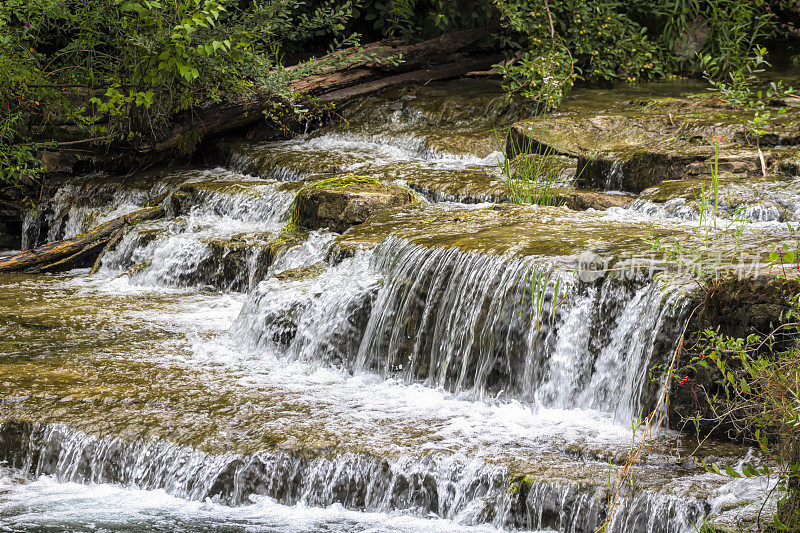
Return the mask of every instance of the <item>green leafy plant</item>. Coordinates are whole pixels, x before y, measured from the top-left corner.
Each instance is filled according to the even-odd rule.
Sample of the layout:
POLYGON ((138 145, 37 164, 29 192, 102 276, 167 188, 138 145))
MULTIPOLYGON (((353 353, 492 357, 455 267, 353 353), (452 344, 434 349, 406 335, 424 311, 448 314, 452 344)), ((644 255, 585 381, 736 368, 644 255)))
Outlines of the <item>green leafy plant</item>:
POLYGON ((537 112, 542 113, 547 112, 559 107, 564 96, 571 88, 578 76, 571 58, 564 48, 544 51, 540 54, 532 51, 526 51, 517 59, 497 65, 499 74, 503 76, 504 81, 503 86, 509 96, 518 94, 534 103, 537 112))
POLYGON ((737 469, 730 465, 701 463, 709 472, 734 478, 769 476, 776 476, 778 480, 776 488, 780 490, 779 512, 771 525, 778 531, 800 531, 800 295, 787 290, 785 298, 790 308, 782 315, 780 324, 766 335, 751 334, 746 338, 735 338, 711 329, 703 331, 700 340, 690 353, 690 361, 670 374, 679 386, 690 386, 701 372, 709 377, 712 386, 696 387, 703 403, 708 405, 713 418, 709 422, 719 425, 727 424, 746 440, 758 447, 766 462, 759 466, 747 463, 737 469))
POLYGON ((733 67, 707 53, 701 56, 705 78, 711 85, 710 90, 717 93, 740 112, 740 119, 748 138, 755 139, 757 146, 762 136, 766 135, 768 125, 780 115, 786 113, 786 108, 780 107, 774 113, 769 103, 774 99, 794 95, 794 88, 784 86, 782 82, 772 82, 766 87, 762 89, 763 84, 757 75, 771 65, 765 60, 766 49, 760 46, 756 46, 752 55, 733 67))

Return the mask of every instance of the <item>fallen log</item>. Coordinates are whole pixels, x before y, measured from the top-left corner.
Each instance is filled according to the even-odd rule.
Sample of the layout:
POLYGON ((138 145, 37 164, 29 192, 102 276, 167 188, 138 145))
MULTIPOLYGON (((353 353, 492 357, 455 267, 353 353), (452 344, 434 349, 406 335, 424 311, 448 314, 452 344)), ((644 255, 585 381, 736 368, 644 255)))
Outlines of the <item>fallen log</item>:
POLYGON ((144 221, 160 218, 165 214, 165 208, 161 205, 153 207, 147 207, 109 221, 75 237, 44 245, 0 260, 0 272, 31 272, 35 273, 61 271, 91 265, 97 258, 109 243, 118 240, 124 228, 144 221))
POLYGON ((325 93, 318 98, 322 103, 337 103, 354 97, 366 95, 392 86, 410 83, 426 83, 431 81, 456 77, 470 72, 477 68, 487 67, 501 60, 503 56, 495 55, 472 58, 466 58, 427 69, 422 69, 379 79, 325 93))
MULTIPOLYGON (((484 29, 453 32, 418 43, 408 44, 398 39, 383 40, 350 50, 336 52, 320 58, 313 63, 285 68, 287 76, 298 76, 290 84, 293 91, 301 94, 320 98, 323 102, 335 102, 347 97, 364 94, 404 81, 402 74, 418 72, 408 77, 405 81, 427 81, 458 76, 479 68, 487 68, 500 59, 485 46, 490 30, 484 29), (311 75, 299 76, 300 68, 314 71, 311 75), (342 91, 353 86, 361 86, 351 93, 342 91), (402 55, 401 62, 385 60, 402 55), (380 79, 387 79, 386 83, 380 83, 380 79)), ((259 93, 237 102, 217 103, 195 108, 178 117, 170 131, 153 142, 138 147, 139 153, 156 153, 170 151, 185 145, 187 139, 197 142, 207 136, 227 133, 264 119, 264 112, 274 101, 270 94, 259 93)))

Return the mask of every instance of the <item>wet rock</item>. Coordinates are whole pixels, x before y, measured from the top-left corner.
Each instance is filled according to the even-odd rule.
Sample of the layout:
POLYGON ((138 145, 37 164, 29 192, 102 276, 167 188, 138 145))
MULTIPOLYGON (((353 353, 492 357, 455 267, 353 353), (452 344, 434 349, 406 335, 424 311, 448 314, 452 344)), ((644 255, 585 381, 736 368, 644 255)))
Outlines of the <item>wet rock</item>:
POLYGON ((4 217, 0 214, 0 250, 7 249, 19 249, 21 245, 21 230, 22 232, 21 221, 19 218, 4 217))
MULTIPOLYGON (((377 213, 363 224, 354 226, 336 240, 337 247, 347 255, 359 248, 372 248, 389 235, 394 235, 424 246, 454 247, 467 251, 498 255, 531 256, 561 258, 577 255, 587 250, 618 256, 640 253, 647 250, 642 244, 642 223, 637 221, 611 220, 599 220, 600 214, 591 212, 576 212, 565 207, 550 207, 531 205, 498 204, 489 208, 434 204, 419 208, 398 207, 377 213)), ((670 235, 692 238, 687 230, 670 223, 654 221, 648 223, 647 231, 651 231, 655 238, 670 235)))
POLYGON ((293 210, 293 220, 297 226, 309 229, 321 229, 325 228, 335 231, 342 232, 351 226, 363 223, 371 214, 390 208, 414 203, 415 199, 412 193, 406 189, 395 185, 385 185, 373 179, 353 176, 346 176, 320 181, 303 187, 298 193, 293 210))
POLYGON ((485 158, 497 151, 502 149, 502 144, 492 131, 488 131, 477 133, 454 133, 434 135, 430 133, 427 137, 429 149, 437 154, 445 154, 470 155, 485 158))
POLYGON ((621 195, 612 195, 593 191, 575 190, 563 194, 565 205, 571 209, 581 211, 589 209, 604 210, 613 207, 626 207, 634 201, 633 197, 621 195))
POLYGON ((692 153, 681 153, 665 151, 652 151, 644 149, 635 149, 623 151, 609 152, 602 151, 580 156, 578 160, 578 166, 581 170, 581 179, 584 186, 604 190, 621 190, 637 193, 666 179, 681 179, 688 175, 690 166, 696 162, 705 160, 710 154, 708 150, 692 153))
POLYGON ((274 278, 285 281, 302 281, 312 279, 318 276, 328 267, 324 262, 319 262, 312 265, 285 270, 274 275, 274 278))
MULTIPOLYGON (((617 189, 637 193, 664 180, 681 179, 707 171, 717 146, 719 150, 721 171, 736 173, 753 173, 762 171, 755 140, 746 136, 736 111, 708 96, 688 95, 683 97, 641 99, 627 102, 618 101, 609 109, 565 108, 554 115, 539 117, 515 124, 509 132, 508 142, 511 152, 540 152, 548 150, 577 158, 584 186, 599 189, 617 189)), ((800 142, 797 131, 798 113, 791 111, 782 116, 758 142, 761 147, 792 146, 800 142)))
POLYGON ((420 172, 415 172, 411 168, 408 176, 405 180, 407 186, 433 202, 444 202, 451 201, 465 203, 502 202, 508 201, 508 189, 501 173, 481 168, 469 168, 457 171, 439 171, 432 169, 420 172))
POLYGON ((293 140, 262 143, 242 142, 222 142, 217 150, 223 154, 217 157, 227 166, 238 172, 269 179, 276 179, 282 181, 298 181, 315 174, 340 173, 351 163, 352 155, 327 151, 323 159, 319 151, 309 149, 297 149, 303 142, 302 138, 293 140))

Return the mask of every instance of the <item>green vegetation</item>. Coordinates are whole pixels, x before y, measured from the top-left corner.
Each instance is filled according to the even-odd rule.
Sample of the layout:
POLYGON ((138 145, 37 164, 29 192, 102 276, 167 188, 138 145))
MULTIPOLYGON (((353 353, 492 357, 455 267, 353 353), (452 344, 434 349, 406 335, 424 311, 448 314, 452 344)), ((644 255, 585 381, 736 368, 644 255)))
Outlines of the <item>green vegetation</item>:
POLYGON ((767 88, 761 89, 762 82, 756 76, 771 65, 765 59, 766 51, 765 47, 757 46, 753 51, 753 55, 745 58, 732 69, 726 71, 723 66, 723 61, 708 54, 701 56, 704 69, 704 76, 711 86, 710 90, 718 93, 723 99, 736 108, 748 139, 755 139, 758 145, 762 136, 767 134, 766 125, 787 111, 785 107, 779 107, 774 115, 770 107, 770 102, 778 98, 794 96, 793 87, 785 87, 782 82, 771 82, 767 88))
MULTIPOLYGON (((0 180, 11 183, 38 175, 40 149, 52 140, 80 140, 139 147, 171 130, 178 115, 215 103, 241 99, 257 94, 269 96, 272 105, 266 113, 282 122, 316 116, 322 110, 291 89, 291 80, 315 74, 322 67, 359 57, 359 42, 397 36, 413 41, 464 28, 490 27, 489 45, 507 53, 508 59, 498 66, 510 93, 523 95, 542 112, 556 107, 574 82, 651 79, 675 73, 703 70, 716 81, 735 71, 747 73, 748 57, 764 57, 761 47, 797 15, 797 7, 784 0, 601 0, 593 3, 574 0, 478 0, 467 3, 450 0, 175 0, 7 0, 0 8, 0 180), (323 64, 308 60, 333 50, 346 50, 323 64)), ((755 103, 754 133, 769 116, 763 105, 755 103)), ((180 147, 186 153, 193 151, 197 138, 185 134, 180 147)), ((736 81, 726 84, 738 91, 736 81)))
MULTIPOLYGON (((9 0, 0 5, 0 128, 0 179, 12 183, 27 175, 35 175, 38 166, 36 154, 41 142, 65 135, 107 144, 122 143, 135 146, 169 131, 178 113, 212 103, 244 98, 257 92, 271 96, 276 101, 274 115, 279 118, 287 114, 302 119, 314 111, 290 86, 291 79, 306 77, 327 64, 303 62, 310 54, 351 47, 358 43, 358 34, 344 27, 360 14, 351 2, 194 0, 161 1, 156 0, 9 0), (282 68, 286 56, 301 64, 292 71, 282 68)), ((357 47, 338 59, 353 60, 357 47)), ((182 148, 186 153, 193 149, 190 139, 182 148)))
POLYGON ((709 290, 709 284, 717 280, 735 266, 736 260, 740 252, 741 237, 746 227, 745 221, 737 218, 741 210, 729 213, 720 207, 719 156, 718 148, 715 144, 714 158, 710 166, 710 185, 701 184, 699 193, 695 198, 699 216, 697 225, 693 227, 697 243, 690 247, 685 245, 679 239, 673 239, 667 242, 662 238, 654 239, 650 241, 652 251, 663 255, 667 261, 677 264, 679 269, 687 272, 705 288, 709 290))
POLYGON ((568 176, 569 167, 566 158, 562 157, 551 146, 540 146, 530 139, 519 137, 510 133, 506 135, 507 140, 504 150, 499 135, 495 132, 496 141, 505 155, 497 160, 498 167, 504 178, 509 201, 518 204, 533 204, 549 206, 559 206, 564 204, 564 198, 559 192, 559 187, 569 187, 577 178, 568 176))
MULTIPOLYGON (((710 472, 735 478, 762 476, 775 476, 780 490, 779 512, 770 525, 778 531, 800 531, 800 295, 795 287, 784 281, 781 290, 788 308, 772 331, 765 335, 752 334, 745 338, 736 338, 712 329, 704 330, 698 344, 689 351, 690 361, 672 374, 682 387, 702 374, 710 376, 710 385, 696 388, 700 403, 710 408, 713 417, 706 422, 727 427, 746 442, 755 446, 763 453, 766 463, 761 466, 746 464, 737 469, 730 465, 703 464, 710 472)), ((702 415, 698 414, 693 420, 698 425, 702 415)))
POLYGON ((776 14, 790 8, 788 3, 759 0, 675 0, 661 1, 603 0, 596 2, 581 2, 577 0, 495 0, 508 33, 502 37, 505 47, 519 50, 510 62, 501 67, 509 92, 517 92, 535 101, 544 112, 558 105, 566 91, 579 79, 595 82, 601 81, 654 79, 671 74, 696 72, 702 69, 701 54, 715 58, 717 67, 723 73, 740 70, 757 48, 775 35, 776 14))
POLYGON ((520 150, 511 136, 507 150, 508 156, 498 161, 498 165, 504 177, 509 199, 512 203, 525 204, 534 204, 550 206, 558 206, 564 203, 563 197, 558 194, 558 185, 565 180, 564 173, 567 169, 567 165, 551 147, 547 147, 540 153, 534 153, 530 150, 520 150), (512 159, 510 154, 520 154, 512 159))

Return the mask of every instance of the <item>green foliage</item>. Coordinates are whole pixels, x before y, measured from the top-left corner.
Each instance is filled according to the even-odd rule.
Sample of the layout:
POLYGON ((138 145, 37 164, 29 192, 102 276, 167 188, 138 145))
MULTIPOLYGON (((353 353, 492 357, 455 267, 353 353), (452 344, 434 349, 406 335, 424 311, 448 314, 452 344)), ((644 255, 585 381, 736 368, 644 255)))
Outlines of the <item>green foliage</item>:
POLYGON ((593 3, 576 0, 494 0, 507 31, 499 39, 514 54, 509 61, 498 66, 512 93, 525 89, 524 95, 534 100, 543 112, 555 107, 577 78, 589 81, 645 80, 703 67, 694 52, 714 57, 725 73, 742 69, 756 48, 771 36, 774 17, 763 0, 601 0, 593 3), (558 83, 562 87, 552 87, 550 83, 558 83))
POLYGON ((778 486, 783 492, 779 506, 780 512, 771 525, 778 531, 797 531, 800 527, 800 411, 800 294, 786 291, 786 300, 790 307, 774 330, 766 335, 751 335, 746 338, 734 338, 710 329, 704 331, 688 363, 676 371, 682 386, 692 377, 701 372, 708 374, 717 388, 716 392, 706 391, 703 401, 708 403, 716 417, 712 422, 731 425, 746 439, 760 449, 767 462, 760 465, 746 463, 735 469, 732 465, 702 464, 709 472, 734 478, 777 476, 778 486))
POLYGON ((107 142, 146 143, 169 131, 177 113, 208 103, 243 98, 257 90, 285 103, 288 110, 309 113, 309 109, 289 87, 294 78, 310 75, 309 69, 284 70, 281 64, 284 55, 330 50, 357 44, 358 34, 344 32, 356 9, 352 1, 330 0, 319 2, 292 0, 247 2, 232 0, 9 0, 0 4, 0 121, 4 129, 0 147, 3 179, 14 179, 35 173, 36 145, 17 146, 56 128, 83 131, 83 136, 107 142), (324 46, 308 44, 323 39, 324 46))
POLYGON ((770 27, 772 17, 766 8, 766 2, 759 0, 742 1, 738 0, 712 0, 705 2, 707 7, 698 11, 705 19, 709 34, 707 43, 703 50, 703 54, 718 58, 718 64, 724 70, 730 72, 742 69, 756 50, 770 35, 770 27))
POLYGON ((783 107, 779 108, 774 115, 768 104, 774 99, 794 95, 793 87, 786 87, 780 82, 772 82, 764 89, 757 75, 770 65, 765 59, 766 49, 757 45, 752 55, 732 66, 709 54, 701 55, 704 71, 704 76, 711 86, 710 90, 718 93, 728 102, 740 111, 739 115, 746 133, 757 141, 767 133, 767 125, 787 110, 783 107))
POLYGON ((501 64, 498 71, 504 78, 503 88, 511 95, 517 93, 534 103, 539 112, 547 112, 559 106, 565 94, 572 86, 577 76, 572 60, 565 48, 546 51, 540 54, 529 51, 524 52, 518 60, 501 64))
POLYGON ((361 2, 356 10, 356 16, 363 16, 364 21, 370 24, 373 30, 382 35, 402 37, 408 39, 429 38, 450 30, 485 26, 493 15, 491 3, 486 0, 464 1, 448 0, 378 0, 373 2, 361 2))
MULTIPOLYGON (((273 97, 269 116, 281 123, 318 117, 323 109, 290 89, 292 80, 319 72, 326 64, 307 61, 317 55, 349 48, 349 52, 332 56, 331 62, 357 60, 362 33, 373 39, 396 35, 409 40, 432 37, 454 29, 503 26, 492 37, 492 44, 508 52, 509 59, 498 66, 510 94, 522 94, 542 113, 556 108, 576 81, 640 80, 664 76, 686 67, 707 66, 710 77, 739 94, 759 67, 748 60, 771 33, 774 16, 762 0, 600 0, 594 3, 575 0, 232 0, 6 0, 0 4, 0 123, 3 127, 2 164, 3 180, 34 174, 37 146, 30 140, 49 136, 54 128, 95 139, 143 146, 169 132, 178 114, 208 103, 246 98, 256 91, 273 97), (676 43, 684 43, 693 32, 707 36, 697 40, 700 52, 715 59, 713 64, 679 56, 676 43), (293 69, 283 68, 284 62, 297 64, 293 69)), ((762 104, 785 90, 777 85, 744 104, 754 111, 750 130, 760 133, 775 115, 762 104)))
POLYGON ((0 184, 7 184, 14 185, 24 181, 39 178, 40 166, 36 152, 38 147, 18 133, 23 129, 24 118, 22 112, 18 111, 1 119, 0 124, 0 184))
POLYGON ((567 168, 565 160, 561 157, 549 146, 539 150, 529 141, 524 140, 517 141, 515 135, 507 135, 508 140, 505 149, 506 156, 497 161, 499 170, 503 174, 510 202, 520 204, 533 204, 551 206, 561 206, 564 202, 563 196, 559 194, 558 186, 569 186, 572 180, 565 179, 567 168))

